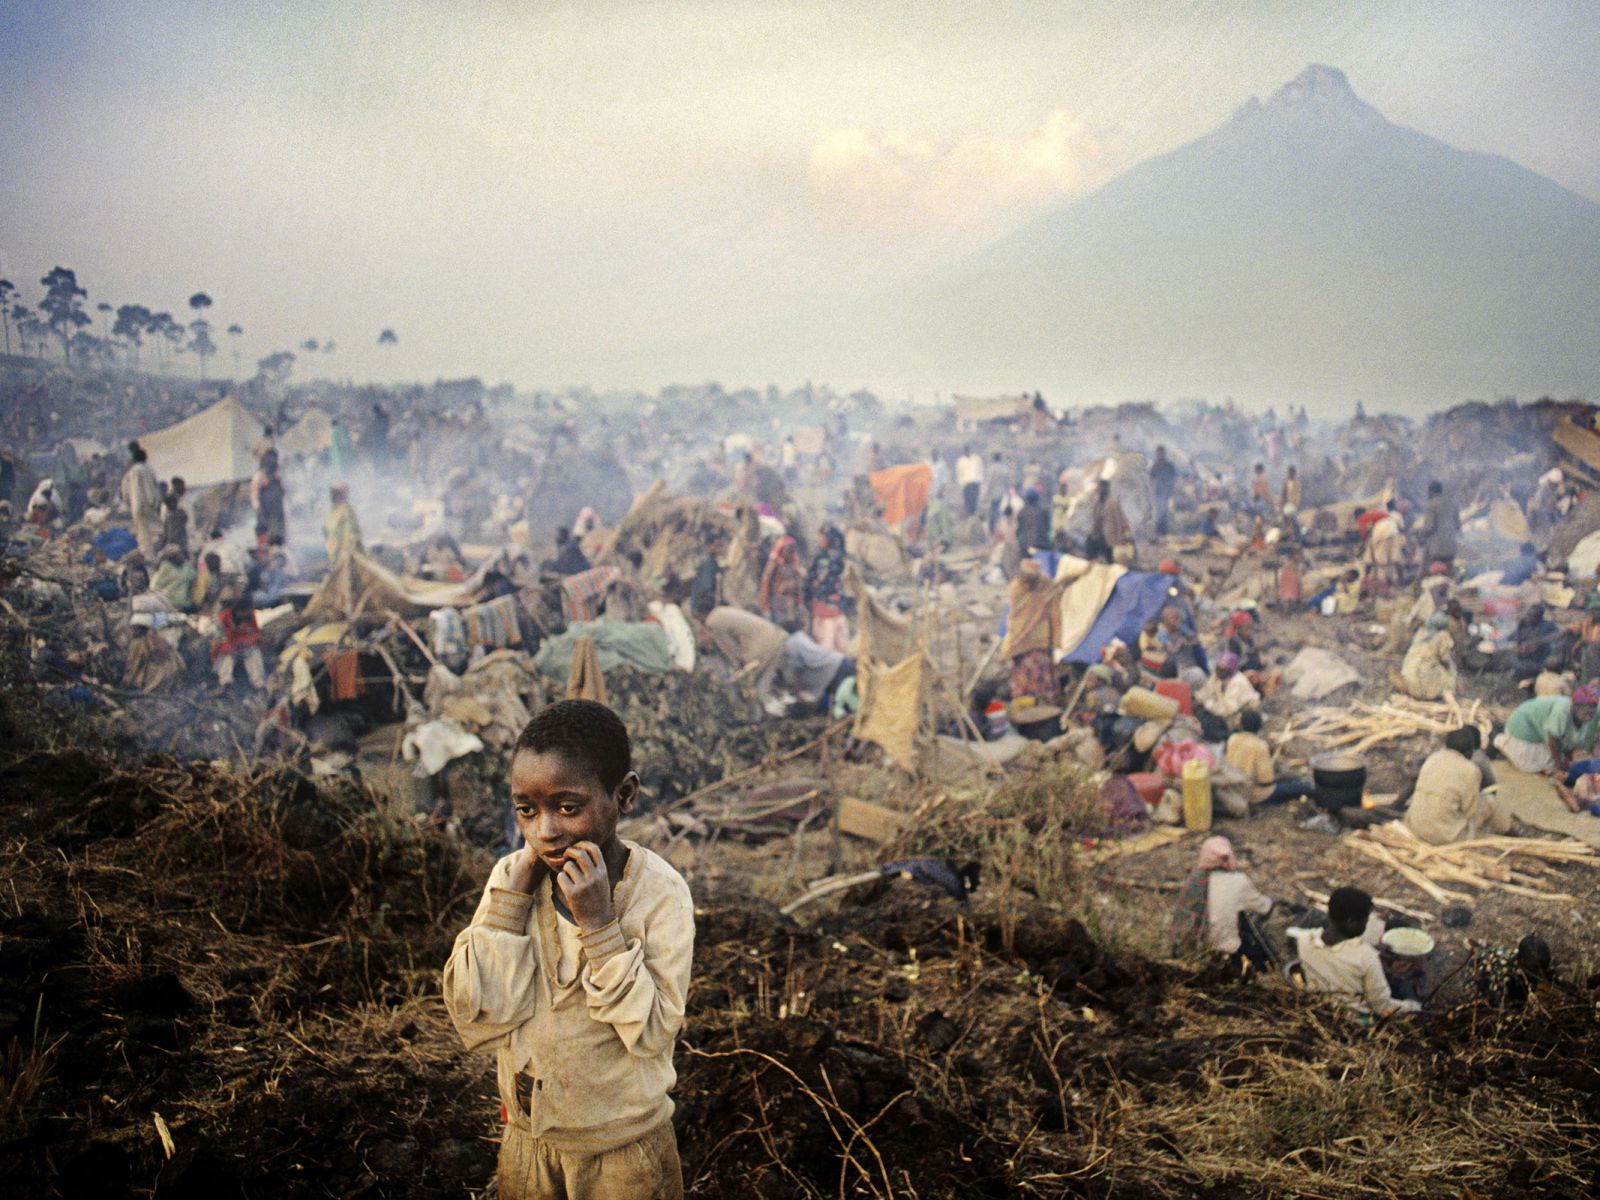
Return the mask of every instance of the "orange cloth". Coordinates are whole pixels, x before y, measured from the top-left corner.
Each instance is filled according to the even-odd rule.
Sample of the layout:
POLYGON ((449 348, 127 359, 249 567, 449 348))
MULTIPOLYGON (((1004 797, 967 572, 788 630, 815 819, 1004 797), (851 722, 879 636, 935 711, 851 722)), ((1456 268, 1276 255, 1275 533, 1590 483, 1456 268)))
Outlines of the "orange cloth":
POLYGON ((932 467, 927 463, 896 466, 872 473, 868 478, 876 500, 884 511, 884 520, 890 527, 923 513, 927 505, 932 485, 932 467))
POLYGON ((354 650, 329 652, 325 655, 324 662, 329 680, 329 698, 333 701, 354 700, 362 694, 363 686, 358 653, 354 650))

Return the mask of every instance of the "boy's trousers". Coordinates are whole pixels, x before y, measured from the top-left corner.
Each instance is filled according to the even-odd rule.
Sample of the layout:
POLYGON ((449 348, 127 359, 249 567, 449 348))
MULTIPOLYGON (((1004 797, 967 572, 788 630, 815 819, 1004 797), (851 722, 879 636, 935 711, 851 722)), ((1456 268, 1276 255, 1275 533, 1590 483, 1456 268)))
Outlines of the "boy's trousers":
POLYGON ((672 1122, 664 1121, 655 1130, 636 1141, 600 1154, 585 1155, 559 1150, 514 1125, 505 1125, 498 1162, 497 1180, 499 1200, 683 1200, 682 1172, 672 1122))

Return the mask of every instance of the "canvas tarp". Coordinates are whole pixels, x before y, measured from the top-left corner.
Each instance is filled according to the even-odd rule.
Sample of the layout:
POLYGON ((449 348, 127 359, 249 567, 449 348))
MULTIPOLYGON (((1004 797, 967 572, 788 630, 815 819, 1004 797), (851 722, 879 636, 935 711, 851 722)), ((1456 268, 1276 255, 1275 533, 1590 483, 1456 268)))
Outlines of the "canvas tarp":
POLYGON ((1061 596, 1057 649, 1070 650, 1083 642, 1112 594, 1118 580, 1128 572, 1122 565, 1093 562, 1064 554, 1056 567, 1054 578, 1058 583, 1068 581, 1061 596))
POLYGON ((882 509, 885 523, 893 527, 921 514, 927 506, 932 485, 933 471, 930 465, 922 463, 896 466, 870 474, 869 479, 876 501, 882 509))
POLYGON ((573 623, 562 635, 544 641, 534 659, 535 668, 546 678, 565 685, 571 676, 572 662, 579 639, 586 636, 591 640, 600 671, 608 674, 616 668, 625 665, 654 673, 665 673, 672 670, 673 664, 670 642, 661 626, 652 622, 627 622, 603 618, 594 621, 573 623))
POLYGON ((882 606, 866 589, 852 571, 852 577, 846 580, 858 602, 858 658, 887 664, 899 662, 917 650, 917 632, 909 618, 892 612, 882 606))
POLYGON ((403 617, 419 616, 437 608, 470 606, 474 601, 473 592, 464 585, 432 582, 396 574, 365 554, 348 554, 331 569, 308 603, 303 614, 309 620, 334 621, 358 616, 377 617, 393 612, 403 617))
POLYGON ((250 449, 264 434, 260 422, 234 397, 228 396, 208 409, 164 429, 137 438, 148 454, 150 465, 159 478, 182 477, 190 489, 247 480, 254 474, 257 465, 250 449))
POLYGON ((854 737, 878 745, 896 765, 909 772, 916 773, 915 741, 921 718, 923 678, 923 657, 919 652, 891 667, 876 663, 862 663, 862 702, 855 724, 854 737))
POLYGON ((281 458, 309 457, 329 449, 332 442, 332 422, 328 414, 314 407, 307 410, 295 424, 280 434, 276 439, 281 458))
POLYGON ((1172 577, 1162 574, 1129 571, 1116 580, 1110 595, 1086 634, 1065 656, 1067 662, 1090 665, 1099 661, 1101 651, 1114 637, 1135 648, 1143 625, 1158 614, 1169 597, 1172 577))

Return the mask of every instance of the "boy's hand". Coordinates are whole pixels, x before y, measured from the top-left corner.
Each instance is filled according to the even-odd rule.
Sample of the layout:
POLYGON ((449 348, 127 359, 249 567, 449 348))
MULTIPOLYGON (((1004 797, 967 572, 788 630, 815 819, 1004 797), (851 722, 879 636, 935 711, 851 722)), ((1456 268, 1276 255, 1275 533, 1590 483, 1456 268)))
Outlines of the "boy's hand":
POLYGON ((568 850, 566 864, 556 878, 562 897, 578 926, 586 932, 602 927, 612 920, 611 888, 608 872, 600 848, 592 842, 584 841, 573 844, 568 850))
POLYGON ((511 856, 507 884, 509 890, 531 896, 549 869, 539 858, 531 847, 525 845, 511 856))

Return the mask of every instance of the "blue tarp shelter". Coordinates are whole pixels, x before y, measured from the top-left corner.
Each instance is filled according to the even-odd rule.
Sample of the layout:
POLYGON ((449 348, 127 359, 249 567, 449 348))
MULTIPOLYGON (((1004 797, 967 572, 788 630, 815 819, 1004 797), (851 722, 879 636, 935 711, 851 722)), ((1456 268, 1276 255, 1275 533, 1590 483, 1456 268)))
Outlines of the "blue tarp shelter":
MULTIPOLYGON (((1109 598, 1083 640, 1065 656, 1065 661, 1078 664, 1091 665, 1100 661, 1101 651, 1114 637, 1137 649, 1139 636, 1145 623, 1157 615, 1169 599, 1174 580, 1170 575, 1129 571, 1118 579, 1109 598)), ((1187 603, 1181 605, 1188 615, 1187 603)))

